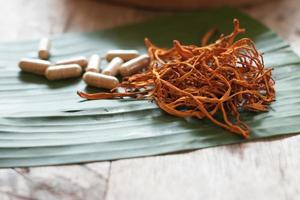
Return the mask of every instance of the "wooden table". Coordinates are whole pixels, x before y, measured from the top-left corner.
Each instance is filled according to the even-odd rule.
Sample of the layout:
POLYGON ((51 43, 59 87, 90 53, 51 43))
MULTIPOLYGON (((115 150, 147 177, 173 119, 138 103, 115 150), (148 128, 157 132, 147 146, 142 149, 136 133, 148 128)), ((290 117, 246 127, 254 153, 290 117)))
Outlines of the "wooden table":
MULTIPOLYGON (((0 169, 0 199, 30 200, 37 199, 105 199, 109 200, 122 199, 156 199, 173 200, 190 199, 203 199, 207 200, 222 199, 228 200, 249 199, 295 200, 300 198, 300 135, 288 137, 199 150, 187 153, 132 159, 127 159, 110 162, 99 162, 81 165, 55 166, 45 167, 0 169)), ((89 31, 117 26, 125 23, 140 21, 160 15, 170 14, 166 12, 160 12, 123 7, 90 0, 10 0, 1 2, 0 11, 0 41, 6 41, 20 39, 27 39, 73 31, 89 31)), ((298 0, 286 0, 245 7, 241 9, 272 28, 280 35, 290 42, 294 50, 300 54, 300 4, 298 0)))

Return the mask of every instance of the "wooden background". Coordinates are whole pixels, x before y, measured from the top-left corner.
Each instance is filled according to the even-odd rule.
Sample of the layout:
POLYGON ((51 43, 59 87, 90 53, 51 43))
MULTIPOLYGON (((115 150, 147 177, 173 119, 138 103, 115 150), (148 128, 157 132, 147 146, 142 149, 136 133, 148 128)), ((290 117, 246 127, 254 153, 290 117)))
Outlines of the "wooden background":
MULTIPOLYGON (((163 200, 201 199, 210 200, 219 199, 230 200, 249 199, 296 200, 300 199, 300 135, 290 137, 205 149, 187 153, 132 159, 127 159, 110 162, 100 162, 81 165, 56 166, 29 168, 20 168, 0 169, 0 199, 26 200, 45 199, 92 199, 105 200, 128 199, 139 200, 144 199, 163 200)), ((72 31, 89 31, 112 27, 132 22, 140 21, 160 15, 166 15, 170 12, 144 10, 107 4, 94 0, 9 0, 0 2, 0 41, 5 41, 35 38, 72 31)), ((300 53, 300 5, 299 0, 284 0, 239 8, 273 29, 290 43, 295 51, 300 53)))

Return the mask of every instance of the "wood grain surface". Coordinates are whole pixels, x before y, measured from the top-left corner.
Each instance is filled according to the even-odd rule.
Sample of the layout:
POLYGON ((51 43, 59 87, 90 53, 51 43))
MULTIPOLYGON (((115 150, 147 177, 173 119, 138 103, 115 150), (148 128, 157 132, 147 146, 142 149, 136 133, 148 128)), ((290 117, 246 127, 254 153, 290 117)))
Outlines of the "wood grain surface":
MULTIPOLYGON (((216 199, 235 200, 249 199, 296 200, 300 199, 300 156, 300 135, 288 137, 199 150, 187 153, 122 160, 110 162, 99 162, 80 165, 54 166, 45 167, 0 169, 0 199, 26 200, 41 199, 91 199, 104 200, 131 199, 135 200, 146 199, 164 200, 199 199, 212 200, 216 199)), ((0 11, 0 41, 22 40, 67 32, 89 31, 117 26, 123 24, 145 20, 160 15, 168 15, 170 12, 153 11, 112 5, 95 0, 11 0, 1 2, 0 11)), ((283 0, 239 8, 267 25, 288 41, 296 52, 300 53, 300 4, 298 0, 283 0)))

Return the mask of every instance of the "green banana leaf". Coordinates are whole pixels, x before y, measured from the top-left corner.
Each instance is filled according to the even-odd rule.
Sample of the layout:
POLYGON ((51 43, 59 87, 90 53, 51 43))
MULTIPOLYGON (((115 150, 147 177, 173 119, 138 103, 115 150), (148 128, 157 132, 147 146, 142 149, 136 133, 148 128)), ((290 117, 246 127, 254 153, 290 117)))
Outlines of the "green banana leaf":
MULTIPOLYGON (((31 166, 86 162, 117 159, 162 154, 173 152, 248 141, 240 137, 218 127, 207 120, 177 118, 162 112, 153 102, 142 100, 103 100, 85 101, 76 95, 76 90, 95 91, 89 88, 79 79, 51 82, 42 77, 18 71, 17 63, 21 57, 36 57, 37 40, 18 42, 0 43, 0 167, 31 166)), ((253 39, 260 51, 264 52, 265 63, 267 67, 274 67, 274 73, 277 95, 276 101, 272 104, 269 112, 259 113, 243 113, 242 117, 252 128, 251 136, 249 140, 300 132, 300 58, 292 52, 288 45, 273 32, 261 24, 236 10, 228 8, 223 8, 215 10, 181 13, 172 16, 162 17, 143 23, 90 33, 72 33, 59 36, 53 38, 52 61, 79 55, 89 55, 93 53, 103 54, 110 49, 134 49, 145 51, 143 41, 144 37, 148 37, 159 46, 170 46, 173 39, 178 39, 185 44, 198 43, 205 32, 212 27, 218 27, 220 32, 227 33, 232 32, 232 18, 238 18, 247 31, 246 36, 253 39)))

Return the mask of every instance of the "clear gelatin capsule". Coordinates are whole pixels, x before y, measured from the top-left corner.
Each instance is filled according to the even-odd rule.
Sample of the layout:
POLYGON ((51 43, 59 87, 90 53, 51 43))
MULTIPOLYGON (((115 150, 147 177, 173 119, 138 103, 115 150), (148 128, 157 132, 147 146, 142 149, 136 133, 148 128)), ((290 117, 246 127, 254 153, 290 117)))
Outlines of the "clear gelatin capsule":
POLYGON ((87 72, 83 75, 83 79, 87 85, 99 88, 112 89, 116 87, 119 83, 118 79, 112 76, 109 76, 104 74, 92 72, 87 72))
POLYGON ((49 59, 50 55, 51 42, 49 38, 42 38, 39 43, 38 52, 38 56, 40 59, 47 60, 49 59))
POLYGON ((67 65, 57 65, 48 67, 45 73, 46 78, 49 80, 60 80, 65 79, 78 77, 80 76, 82 72, 82 67, 77 64, 69 64, 67 65))
POLYGON ((122 76, 129 76, 138 72, 149 65, 150 61, 149 55, 145 54, 143 55, 142 55, 126 62, 121 66, 119 71, 122 76))
POLYGON ((46 69, 52 64, 48 61, 37 59, 24 58, 20 60, 19 64, 19 68, 23 71, 39 75, 44 75, 46 70, 46 69))
POLYGON ((138 51, 136 50, 110 50, 108 51, 107 51, 106 55, 106 59, 107 61, 111 61, 112 59, 116 57, 120 57, 122 60, 127 61, 137 57, 140 55, 138 51))
POLYGON ((77 64, 83 68, 84 70, 87 66, 88 62, 86 57, 82 56, 77 56, 79 57, 75 57, 62 60, 56 62, 55 65, 60 65, 73 64, 77 64))
POLYGON ((99 55, 95 54, 91 56, 89 60, 86 68, 85 71, 100 72, 100 67, 99 69, 100 65, 101 59, 99 55))
POLYGON ((121 66, 124 62, 120 57, 115 57, 115 59, 114 57, 105 69, 104 69, 102 73, 106 75, 115 76, 117 75, 121 66))

